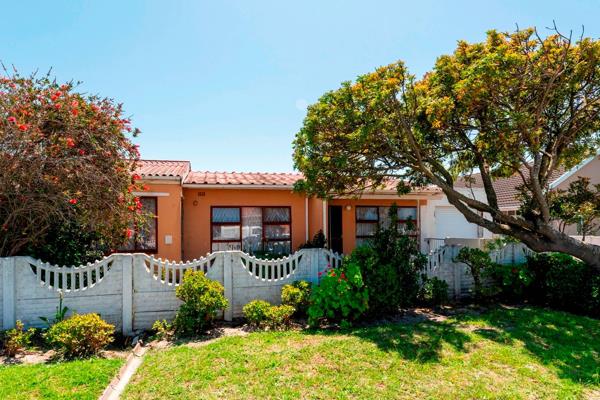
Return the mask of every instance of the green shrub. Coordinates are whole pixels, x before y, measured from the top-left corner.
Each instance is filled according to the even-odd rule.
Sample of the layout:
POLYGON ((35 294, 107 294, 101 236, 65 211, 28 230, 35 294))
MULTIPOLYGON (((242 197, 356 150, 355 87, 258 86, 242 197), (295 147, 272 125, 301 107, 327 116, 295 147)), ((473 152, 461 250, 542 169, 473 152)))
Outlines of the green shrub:
POLYGON ((299 246, 299 250, 300 249, 325 248, 327 241, 326 243, 326 238, 322 230, 320 230, 313 236, 312 240, 310 240, 299 246))
POLYGON ((158 320, 153 323, 152 330, 154 333, 154 337, 159 340, 168 339, 172 337, 174 333, 174 329, 173 325, 165 320, 158 320))
POLYGON ((261 300, 254 300, 246 304, 243 308, 243 313, 247 321, 252 325, 256 327, 260 327, 265 321, 267 317, 267 312, 271 306, 271 304, 265 301, 261 300))
POLYGON ((282 305, 278 306, 271 306, 267 309, 266 318, 266 326, 273 330, 283 329, 289 326, 291 318, 295 311, 295 307, 288 305, 282 305))
POLYGON ((304 281, 296 281, 289 285, 283 286, 281 296, 282 304, 294 307, 298 315, 305 315, 309 305, 311 290, 311 283, 304 281))
POLYGON ((364 283, 370 294, 368 314, 376 316, 397 312, 399 308, 413 306, 416 300, 420 285, 420 276, 427 260, 420 252, 417 241, 413 238, 404 234, 397 229, 397 206, 391 206, 389 212, 390 222, 388 226, 379 228, 368 245, 360 246, 353 251, 350 257, 350 261, 359 265, 364 283))
POLYGON ((198 333, 203 331, 211 325, 216 316, 218 311, 224 310, 228 306, 228 302, 224 295, 224 288, 219 282, 208 279, 202 271, 197 271, 187 270, 184 275, 182 283, 176 288, 176 295, 183 303, 177 312, 174 323, 176 332, 185 335, 198 333))
POLYGON ((106 322, 97 314, 75 314, 49 328, 45 335, 47 342, 59 352, 68 358, 79 357, 85 357, 98 354, 103 349, 114 340, 114 326, 106 322))
POLYGON ((16 320, 15 328, 7 330, 2 334, 2 342, 5 355, 9 357, 13 357, 15 356, 24 349, 31 346, 31 338, 35 333, 35 329, 31 328, 25 331, 23 323, 19 320, 16 320))
POLYGON ((600 276, 588 265, 568 255, 559 253, 541 253, 528 258, 527 267, 533 277, 528 289, 528 298, 533 302, 574 313, 600 316, 600 276))
POLYGON ((483 277, 490 273, 490 271, 496 264, 492 262, 488 253, 480 249, 476 248, 462 247, 453 261, 456 262, 462 262, 468 266, 473 279, 474 288, 473 291, 474 300, 479 301, 483 300, 487 293, 485 293, 483 282, 483 277))
POLYGON ((322 320, 327 320, 333 322, 339 322, 343 325, 347 325, 360 318, 368 309, 369 293, 363 282, 359 265, 350 259, 346 259, 342 267, 329 269, 322 275, 319 285, 312 290, 310 301, 310 305, 308 309, 309 325, 314 327, 319 325, 322 320))
POLYGON ((428 278, 424 276, 423 282, 421 288, 419 292, 419 301, 426 305, 433 306, 437 306, 448 303, 448 283, 436 277, 428 278))
POLYGON ((110 246, 100 233, 91 230, 73 221, 65 222, 61 220, 57 220, 50 226, 43 243, 39 243, 31 246, 24 250, 23 254, 37 258, 53 264, 70 266, 73 265, 81 265, 98 260, 110 252, 110 246))
POLYGON ((275 306, 263 300, 254 300, 243 306, 243 313, 249 324, 258 328, 268 328, 273 330, 285 328, 289 325, 291 318, 295 311, 294 307, 290 305, 275 306))
POLYGON ((510 264, 506 265, 494 264, 487 270, 486 275, 492 278, 493 286, 489 288, 489 294, 500 297, 503 301, 517 302, 525 299, 529 286, 532 282, 533 276, 531 271, 528 267, 526 263, 514 265, 510 264))

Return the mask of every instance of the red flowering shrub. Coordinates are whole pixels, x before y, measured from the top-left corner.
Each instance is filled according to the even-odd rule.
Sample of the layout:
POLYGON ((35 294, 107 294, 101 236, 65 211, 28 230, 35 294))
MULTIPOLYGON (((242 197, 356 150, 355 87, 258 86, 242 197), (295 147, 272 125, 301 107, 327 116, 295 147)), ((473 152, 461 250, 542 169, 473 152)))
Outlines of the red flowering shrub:
POLYGON ((313 327, 318 327, 320 323, 324 321, 333 322, 339 322, 342 327, 350 325, 352 322, 358 319, 367 311, 368 307, 369 294, 367 289, 364 284, 359 265, 347 258, 341 268, 333 268, 329 267, 324 273, 319 273, 320 280, 319 285, 313 288, 310 299, 310 304, 308 308, 308 324, 313 327))
POLYGON ((122 107, 110 99, 76 93, 72 83, 59 85, 49 77, 22 77, 16 73, 8 77, 0 77, 0 182, 0 256, 15 256, 30 246, 44 245, 51 225, 74 222, 85 230, 99 233, 107 243, 116 246, 124 241, 127 227, 135 219, 143 219, 133 192, 141 189, 141 185, 130 176, 139 156, 137 148, 130 140, 129 133, 135 136, 139 131, 130 127, 130 121, 122 116, 122 107))

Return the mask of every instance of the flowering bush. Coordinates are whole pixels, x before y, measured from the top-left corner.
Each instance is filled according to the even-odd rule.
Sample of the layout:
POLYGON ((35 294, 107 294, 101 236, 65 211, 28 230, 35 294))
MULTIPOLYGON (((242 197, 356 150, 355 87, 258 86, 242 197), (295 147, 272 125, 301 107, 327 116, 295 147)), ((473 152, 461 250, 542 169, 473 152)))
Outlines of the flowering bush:
POLYGON ((228 302, 224 295, 224 287, 218 282, 207 278, 202 271, 195 271, 188 269, 184 275, 182 284, 176 288, 176 295, 183 303, 177 312, 174 323, 176 332, 182 334, 187 334, 200 333, 211 325, 216 316, 218 311, 224 310, 228 306, 228 302))
POLYGON ((17 320, 14 328, 3 332, 2 337, 2 342, 5 355, 9 357, 14 357, 25 348, 31 345, 31 338, 35 333, 35 329, 31 328, 25 331, 23 323, 19 320, 17 320))
POLYGON ((329 268, 323 273, 319 273, 321 279, 319 285, 313 289, 310 300, 310 305, 308 309, 308 322, 310 326, 318 326, 321 321, 325 320, 333 322, 338 322, 344 325, 350 324, 364 314, 368 307, 369 294, 363 282, 359 265, 348 259, 344 262, 343 267, 337 268, 329 268))
POLYGON ((293 307, 298 315, 304 315, 308 309, 311 291, 311 283, 304 281, 296 281, 289 285, 283 285, 281 298, 284 305, 289 305, 293 307))
POLYGON ((294 307, 290 305, 286 305, 276 306, 272 305, 266 301, 260 300, 254 300, 243 306, 243 313, 249 324, 259 328, 268 328, 273 330, 282 329, 288 326, 292 316, 295 311, 294 307))
POLYGON ((49 344, 55 348, 67 358, 92 356, 97 354, 104 348, 114 340, 114 326, 106 322, 97 314, 92 313, 90 314, 75 314, 68 318, 55 324, 45 333, 45 337, 49 344))
POLYGON ((258 327, 266 320, 267 310, 272 306, 269 302, 261 300, 254 300, 246 304, 243 308, 243 312, 244 316, 250 325, 258 327))
POLYGON ((139 201, 133 193, 143 189, 132 172, 139 155, 137 148, 130 140, 129 133, 135 136, 139 130, 131 128, 129 119, 123 116, 122 106, 112 100, 76 92, 72 83, 61 85, 50 77, 22 77, 16 73, 11 76, 0 76, 0 178, 0 257, 20 254, 27 248, 43 245, 50 236, 49 228, 58 224, 74 222, 84 231, 98 233, 110 247, 123 243, 133 219, 140 223, 144 219, 139 212, 139 201))

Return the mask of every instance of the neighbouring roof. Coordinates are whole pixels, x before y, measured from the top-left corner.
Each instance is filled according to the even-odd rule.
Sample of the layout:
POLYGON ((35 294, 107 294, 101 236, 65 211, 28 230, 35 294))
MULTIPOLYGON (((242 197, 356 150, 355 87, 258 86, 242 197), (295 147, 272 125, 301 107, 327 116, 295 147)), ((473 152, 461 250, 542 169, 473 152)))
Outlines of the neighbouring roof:
POLYGON ((252 172, 222 172, 200 171, 193 171, 188 174, 183 184, 206 185, 219 185, 232 186, 241 185, 246 186, 251 185, 259 187, 262 186, 271 186, 292 187, 295 182, 303 177, 297 173, 274 173, 252 172))
MULTIPOLYGON (((519 173, 516 173, 510 177, 497 179, 492 182, 498 201, 498 205, 500 209, 516 209, 520 207, 521 203, 518 197, 519 193, 517 188, 523 184, 523 179, 519 173)), ((467 187, 482 188, 483 184, 481 179, 481 175, 478 173, 471 175, 470 180, 464 179, 460 179, 455 183, 455 187, 467 187)), ((550 177, 549 182, 552 183, 564 174, 565 170, 561 167, 554 171, 550 177)), ((525 177, 528 177, 529 171, 524 165, 520 170, 525 177)))
POLYGON ((183 179, 187 176, 191 169, 191 165, 189 161, 163 160, 138 160, 135 172, 145 178, 178 178, 183 179))

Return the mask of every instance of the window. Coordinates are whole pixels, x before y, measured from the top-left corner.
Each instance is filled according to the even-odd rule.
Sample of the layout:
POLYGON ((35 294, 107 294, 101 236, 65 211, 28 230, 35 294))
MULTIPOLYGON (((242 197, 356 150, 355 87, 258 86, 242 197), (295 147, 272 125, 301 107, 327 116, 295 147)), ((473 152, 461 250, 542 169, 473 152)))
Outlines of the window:
POLYGON ((212 207, 211 226, 212 251, 229 250, 241 250, 251 254, 258 252, 266 252, 280 254, 289 254, 291 250, 291 207, 212 207))
POLYGON ((135 252, 135 251, 151 253, 157 253, 158 239, 157 198, 155 197, 140 197, 140 201, 142 205, 142 212, 147 213, 151 215, 150 220, 143 226, 132 226, 133 234, 131 238, 121 250, 135 252))
MULTIPOLYGON (((356 206, 356 245, 358 246, 365 243, 374 236, 377 230, 378 226, 384 227, 389 227, 391 220, 389 213, 391 207, 387 206, 356 206)), ((417 207, 397 207, 397 217, 398 215, 397 225, 400 230, 410 236, 417 237, 417 232, 415 226, 417 223, 417 207), (409 230, 409 220, 414 229, 409 230)))

